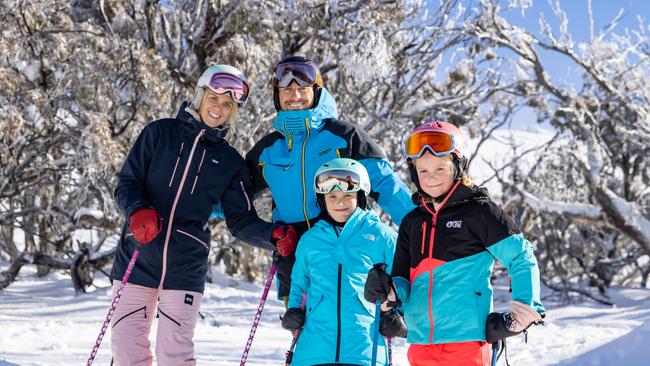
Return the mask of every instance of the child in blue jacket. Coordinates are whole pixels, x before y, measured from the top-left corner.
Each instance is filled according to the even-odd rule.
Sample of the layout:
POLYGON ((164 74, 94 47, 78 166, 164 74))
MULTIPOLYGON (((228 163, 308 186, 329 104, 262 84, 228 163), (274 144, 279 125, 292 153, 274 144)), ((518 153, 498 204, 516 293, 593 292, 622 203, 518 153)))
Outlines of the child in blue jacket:
MULTIPOLYGON (((380 221, 374 211, 367 209, 366 197, 370 191, 370 183, 366 169, 361 163, 351 159, 339 158, 323 164, 316 173, 314 189, 321 209, 320 220, 301 237, 296 254, 296 260, 291 277, 292 281, 288 303, 288 309, 282 320, 283 328, 294 331, 302 329, 297 344, 292 365, 371 365, 373 324, 375 320, 375 305, 364 299, 363 290, 368 271, 377 263, 393 263, 396 238, 396 233, 380 221), (300 308, 306 293, 306 307, 300 308)), ((377 365, 387 365, 387 356, 384 340, 380 336, 377 354, 377 365)))

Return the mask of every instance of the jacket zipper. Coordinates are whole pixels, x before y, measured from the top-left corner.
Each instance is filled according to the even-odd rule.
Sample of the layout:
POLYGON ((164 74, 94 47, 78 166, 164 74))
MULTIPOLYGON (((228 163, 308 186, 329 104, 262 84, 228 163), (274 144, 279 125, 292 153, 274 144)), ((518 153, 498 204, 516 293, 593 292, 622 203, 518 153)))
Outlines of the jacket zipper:
POLYGON ((246 199, 247 203, 247 207, 248 211, 251 211, 251 202, 247 193, 244 186, 243 181, 240 180, 240 184, 242 189, 243 194, 246 199))
POLYGON ((173 170, 172 175, 169 182, 169 186, 167 187, 171 188, 175 175, 181 156, 184 146, 184 142, 182 142, 179 150, 177 155, 177 159, 173 170))
POLYGON ((170 213, 166 235, 163 248, 162 268, 162 272, 159 286, 159 290, 163 288, 164 281, 166 273, 167 261, 167 256, 168 246, 171 235, 175 211, 180 198, 181 193, 185 183, 196 147, 200 139, 205 132, 205 129, 201 129, 195 138, 185 167, 170 213))
POLYGON ((426 236, 426 221, 427 220, 423 221, 421 229, 422 240, 421 245, 421 254, 424 255, 425 242, 426 236))
POLYGON ((342 268, 342 264, 338 264, 338 275, 337 298, 337 332, 336 353, 335 362, 339 364, 340 353, 341 331, 341 284, 342 268))
MULTIPOLYGON (((423 196, 422 201, 423 206, 432 216, 432 227, 430 232, 429 249, 429 254, 428 258, 433 258, 433 252, 435 232, 437 220, 437 216, 448 200, 461 182, 460 180, 456 182, 447 195, 435 211, 432 211, 428 208, 423 196)), ((430 325, 430 339, 429 343, 433 343, 434 326, 434 322, 432 310, 433 280, 433 269, 429 273, 429 284, 428 305, 428 309, 430 325)), ((424 248, 424 245, 421 247, 424 248)), ((424 236, 423 241, 424 243, 424 236)), ((423 225, 424 228, 424 222, 423 225)))
POLYGON ((193 195, 194 190, 199 176, 201 171, 201 169, 204 159, 206 151, 204 148, 203 153, 200 162, 198 166, 197 170, 190 194, 191 195, 193 195))
POLYGON ((305 172, 305 152, 307 140, 309 139, 310 135, 309 123, 309 119, 307 118, 305 119, 306 129, 306 137, 303 143, 302 148, 302 171, 301 169, 302 175, 303 199, 303 211, 305 219, 308 229, 312 228, 308 217, 306 209, 306 201, 307 195, 306 191, 305 172))

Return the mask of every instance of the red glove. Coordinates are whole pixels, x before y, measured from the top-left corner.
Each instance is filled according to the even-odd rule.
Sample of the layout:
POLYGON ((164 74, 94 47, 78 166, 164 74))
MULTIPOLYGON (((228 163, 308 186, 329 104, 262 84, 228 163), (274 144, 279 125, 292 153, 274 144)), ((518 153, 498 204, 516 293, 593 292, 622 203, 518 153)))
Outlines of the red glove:
POLYGON ((272 241, 276 246, 279 253, 284 257, 291 255, 295 251, 297 244, 297 235, 295 229, 290 225, 284 225, 275 229, 272 234, 272 241))
POLYGON ((150 242, 160 233, 162 226, 162 221, 160 216, 156 210, 151 208, 140 208, 130 215, 130 223, 129 227, 136 241, 142 244, 146 244, 150 242))

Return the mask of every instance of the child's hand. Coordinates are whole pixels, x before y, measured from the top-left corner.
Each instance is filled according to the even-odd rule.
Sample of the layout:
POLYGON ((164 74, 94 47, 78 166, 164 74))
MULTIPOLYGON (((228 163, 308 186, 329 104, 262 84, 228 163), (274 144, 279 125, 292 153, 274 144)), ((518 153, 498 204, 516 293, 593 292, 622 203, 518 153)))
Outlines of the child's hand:
POLYGON ((499 313, 493 312, 488 315, 486 327, 486 338, 489 343, 493 343, 505 338, 520 334, 529 327, 534 324, 543 324, 541 315, 529 306, 514 300, 511 304, 510 311, 505 313, 499 313))
POLYGON ((386 312, 394 308, 394 304, 396 303, 397 297, 394 290, 391 288, 390 292, 387 297, 386 301, 382 302, 381 307, 381 311, 386 312))
POLYGON ((401 312, 395 309, 391 309, 393 310, 386 312, 382 312, 380 320, 380 326, 379 331, 383 336, 388 337, 399 337, 406 338, 407 334, 407 328, 403 319, 401 312))
POLYGON ((386 264, 377 264, 369 271, 364 288, 364 298, 371 303, 375 303, 379 301, 383 302, 387 300, 389 295, 393 289, 393 285, 392 278, 385 272, 386 264))
POLYGON ((285 313, 281 320, 282 322, 282 328, 287 330, 294 331, 301 329, 303 327, 305 320, 305 311, 299 308, 289 308, 285 313))
POLYGON ((512 301, 510 308, 510 311, 512 319, 513 320, 508 329, 513 332, 520 332, 528 328, 532 324, 540 322, 542 319, 540 314, 538 313, 531 307, 518 301, 512 301))

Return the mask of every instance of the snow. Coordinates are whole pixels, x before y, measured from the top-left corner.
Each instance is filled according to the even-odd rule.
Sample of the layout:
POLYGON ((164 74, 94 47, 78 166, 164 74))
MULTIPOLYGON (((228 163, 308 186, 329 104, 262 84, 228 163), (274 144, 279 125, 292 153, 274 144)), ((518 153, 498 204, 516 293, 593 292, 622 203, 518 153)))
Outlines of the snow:
MULTIPOLYGON (((20 274, 18 280, 0 293, 1 312, 0 319, 0 366, 59 365, 83 364, 87 359, 108 310, 112 294, 107 279, 102 276, 95 281, 99 287, 89 294, 75 295, 68 276, 58 273, 42 278, 37 277, 32 266, 27 266, 20 274)), ((612 307, 586 302, 564 305, 553 302, 549 297, 551 293, 544 288, 542 293, 547 310, 546 325, 531 328, 526 345, 521 335, 508 340, 508 359, 512 365, 647 365, 647 346, 650 342, 650 290, 614 288, 609 294, 618 306, 612 307)), ((233 365, 239 362, 262 291, 261 284, 250 284, 215 272, 215 283, 207 285, 201 308, 206 318, 198 321, 195 337, 195 349, 199 365, 233 365)), ((283 305, 274 299, 275 291, 271 290, 248 360, 247 365, 281 365, 291 340, 289 333, 281 329, 278 317, 283 313, 283 305)), ((495 301, 497 310, 506 310, 510 296, 504 283, 495 286, 495 301)), ((110 336, 107 334, 95 360, 96 365, 110 364, 110 336)), ((407 365, 405 341, 399 340, 394 343, 394 365, 407 365)), ((151 334, 157 332, 155 321, 151 334)), ((505 364, 502 356, 498 365, 505 364)))

